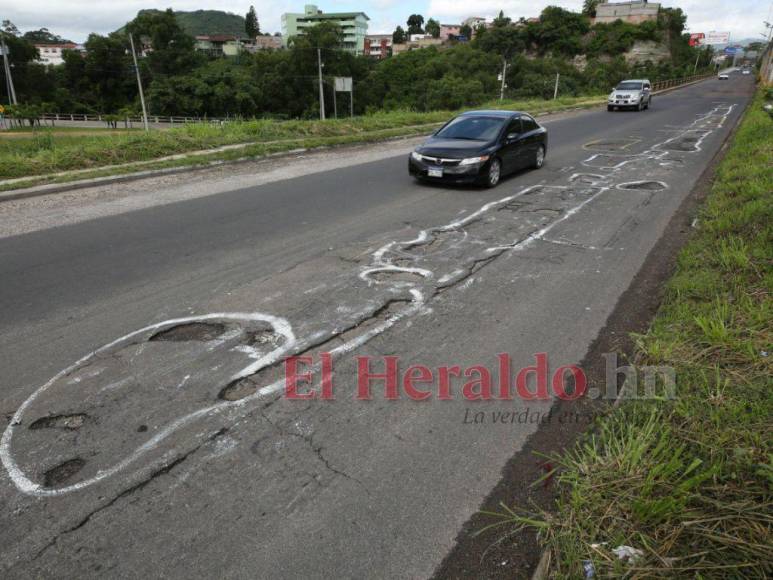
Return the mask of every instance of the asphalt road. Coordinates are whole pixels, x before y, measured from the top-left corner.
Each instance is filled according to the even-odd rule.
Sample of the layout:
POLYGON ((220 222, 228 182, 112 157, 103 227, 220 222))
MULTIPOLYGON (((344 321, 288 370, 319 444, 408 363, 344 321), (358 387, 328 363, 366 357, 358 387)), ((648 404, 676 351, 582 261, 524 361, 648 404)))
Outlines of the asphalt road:
POLYGON ((383 385, 374 382, 372 400, 357 400, 356 356, 372 355, 372 372, 383 370, 383 355, 399 356, 399 368, 485 365, 497 376, 497 353, 509 353, 514 370, 534 363, 534 353, 547 353, 551 370, 580 360, 672 216, 740 116, 753 91, 752 79, 733 74, 730 82, 710 80, 654 99, 652 109, 643 113, 587 111, 545 120, 551 140, 545 167, 508 178, 495 190, 418 185, 407 176, 406 155, 415 141, 310 155, 266 165, 257 164, 40 200, 7 203, 0 210, 0 363, 0 407, 7 426, 0 451, 5 469, 0 472, 0 569, 4 577, 96 576, 239 577, 428 577, 451 549, 457 532, 499 480, 501 468, 539 426, 535 421, 494 424, 492 412, 547 413, 551 401, 496 400, 471 402, 462 395, 463 378, 452 380, 452 400, 439 400, 436 371, 429 400, 385 400, 383 385), (333 352, 335 401, 287 400, 282 393, 280 358, 288 354, 333 352))

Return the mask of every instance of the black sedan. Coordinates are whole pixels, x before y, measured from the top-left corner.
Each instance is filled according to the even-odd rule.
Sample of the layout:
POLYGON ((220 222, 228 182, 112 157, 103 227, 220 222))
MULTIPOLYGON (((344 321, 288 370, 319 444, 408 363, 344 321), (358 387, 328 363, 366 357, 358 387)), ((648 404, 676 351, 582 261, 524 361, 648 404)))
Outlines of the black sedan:
POLYGON ((409 173, 420 180, 460 183, 475 183, 491 187, 496 186, 502 176, 527 167, 539 168, 543 165, 547 149, 547 131, 530 116, 520 112, 493 110, 465 112, 447 123, 409 156, 409 173))

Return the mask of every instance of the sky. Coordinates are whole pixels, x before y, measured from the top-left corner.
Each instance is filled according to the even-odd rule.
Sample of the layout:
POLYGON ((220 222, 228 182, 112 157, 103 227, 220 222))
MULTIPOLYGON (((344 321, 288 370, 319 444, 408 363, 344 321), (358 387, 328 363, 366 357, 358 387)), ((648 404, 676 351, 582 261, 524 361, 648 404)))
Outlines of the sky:
MULTIPOLYGON (((280 17, 283 12, 302 12, 305 0, 185 0, 63 0, 28 0, 21 2, 6 0, 0 11, 0 20, 10 20, 23 32, 44 27, 54 33, 77 42, 84 42, 90 32, 105 34, 119 28, 144 8, 170 8, 183 11, 202 9, 217 9, 244 15, 252 2, 257 12, 262 31, 272 33, 280 31, 280 17)), ((546 5, 555 5, 574 10, 581 9, 582 0, 438 0, 317 0, 318 7, 325 12, 344 11, 363 11, 370 17, 369 33, 391 33, 398 24, 404 25, 409 14, 418 13, 427 18, 432 17, 444 23, 457 23, 469 16, 493 17, 502 9, 512 20, 537 16, 546 5)), ((661 0, 661 5, 682 8, 688 16, 687 26, 691 32, 730 31, 732 40, 755 38, 761 40, 760 33, 765 31, 763 21, 773 22, 772 15, 773 0, 661 0)))

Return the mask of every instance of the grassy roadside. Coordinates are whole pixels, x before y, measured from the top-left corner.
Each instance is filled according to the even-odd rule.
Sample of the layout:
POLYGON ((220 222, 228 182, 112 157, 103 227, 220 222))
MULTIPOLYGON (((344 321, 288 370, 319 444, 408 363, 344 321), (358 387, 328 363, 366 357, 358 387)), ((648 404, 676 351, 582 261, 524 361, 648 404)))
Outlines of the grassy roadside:
MULTIPOLYGON (((256 156, 279 151, 342 143, 365 142, 397 136, 427 133, 434 124, 443 122, 453 115, 453 111, 438 111, 423 113, 397 111, 379 113, 356 118, 321 121, 287 121, 259 120, 229 123, 222 126, 197 124, 150 132, 128 131, 122 134, 64 135, 49 129, 38 130, 26 138, 0 139, 0 179, 37 177, 36 182, 55 182, 41 177, 58 172, 88 169, 135 162, 150 162, 161 157, 237 144, 249 144, 244 148, 194 159, 178 160, 161 166, 187 165, 231 158, 256 156)), ((528 111, 535 114, 595 106, 603 101, 603 97, 581 97, 544 100, 491 102, 482 106, 528 111)), ((154 163, 130 170, 157 168, 154 163)), ((15 185, 1 189, 17 188, 23 185, 15 185)), ((109 174, 122 173, 117 168, 109 174)))
POLYGON ((720 163, 712 189, 699 217, 697 233, 679 255, 676 272, 667 285, 665 298, 647 334, 637 337, 636 365, 670 366, 676 370, 676 398, 624 402, 570 451, 554 459, 560 494, 556 513, 525 516, 510 510, 498 515, 503 521, 538 529, 546 548, 550 551, 554 578, 583 578, 591 568, 596 577, 765 577, 773 574, 773 354, 773 150, 773 120, 762 109, 763 95, 760 91, 747 113, 724 160, 720 163), (642 551, 634 560, 622 561, 611 550, 623 544, 642 551))

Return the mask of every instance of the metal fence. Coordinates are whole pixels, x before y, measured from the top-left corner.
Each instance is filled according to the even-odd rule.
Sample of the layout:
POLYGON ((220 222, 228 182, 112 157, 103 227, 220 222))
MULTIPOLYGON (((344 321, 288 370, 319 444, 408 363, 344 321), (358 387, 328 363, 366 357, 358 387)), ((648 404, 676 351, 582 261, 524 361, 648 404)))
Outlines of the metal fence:
MULTIPOLYGON (((53 122, 60 121, 99 122, 138 123, 143 123, 143 118, 139 115, 134 115, 124 116, 105 114, 88 114, 76 113, 72 114, 62 113, 46 113, 40 117, 40 121, 49 121, 53 122)), ((177 124, 196 123, 213 123, 218 124, 229 121, 243 120, 241 117, 210 117, 176 116, 148 115, 148 122, 159 124, 167 123, 171 125, 177 124)))
MULTIPOLYGON (((39 118, 39 122, 54 125, 57 121, 86 122, 100 122, 121 124, 125 125, 142 124, 143 120, 140 115, 123 116, 104 114, 60 113, 46 113, 39 118)), ((222 124, 228 122, 244 120, 244 117, 237 116, 227 117, 168 116, 156 115, 148 115, 148 122, 156 124, 180 125, 194 123, 222 124)), ((674 79, 670 79, 652 82, 652 92, 667 89, 714 76, 713 72, 674 79)))
POLYGON ((714 76, 714 73, 704 73, 706 74, 692 75, 687 77, 657 81, 652 83, 651 91, 658 91, 700 80, 714 76))

